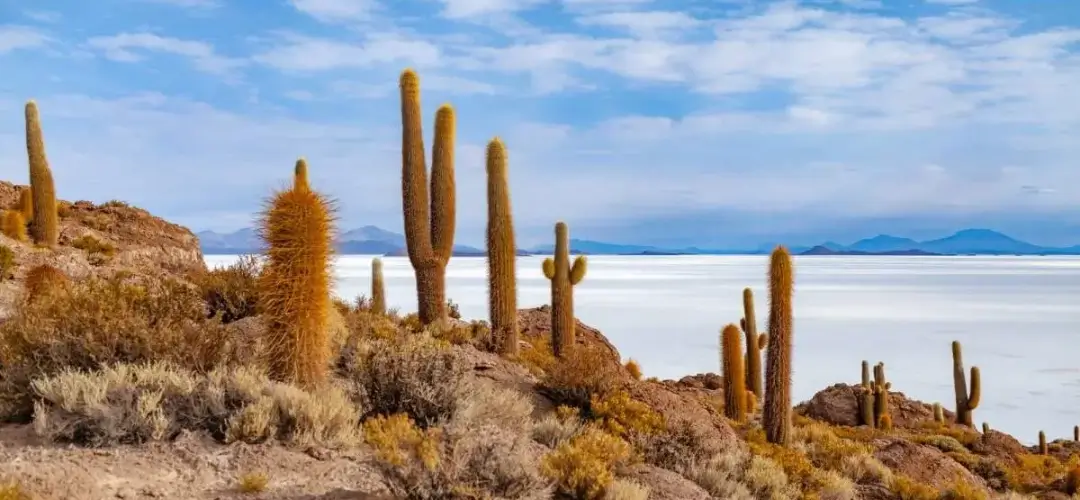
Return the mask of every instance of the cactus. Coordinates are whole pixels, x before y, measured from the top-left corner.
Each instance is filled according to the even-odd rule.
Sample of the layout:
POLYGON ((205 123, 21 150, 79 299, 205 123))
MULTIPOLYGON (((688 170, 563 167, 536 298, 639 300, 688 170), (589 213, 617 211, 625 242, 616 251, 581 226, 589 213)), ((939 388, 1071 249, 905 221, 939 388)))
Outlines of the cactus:
POLYGON ((1080 426, 1074 426, 1073 433, 1074 442, 1080 442, 1080 426))
POLYGON ((507 157, 504 145, 498 137, 488 143, 486 154, 488 216, 486 237, 488 270, 489 317, 494 338, 501 339, 501 353, 505 356, 517 356, 519 348, 519 334, 517 322, 516 253, 507 168, 507 157))
POLYGON ((47 264, 41 264, 29 270, 26 275, 25 282, 25 297, 28 302, 32 302, 42 297, 63 291, 67 289, 71 282, 70 278, 57 268, 47 264))
POLYGON ((888 431, 892 430, 893 426, 891 415, 887 413, 880 415, 880 416, 877 422, 877 428, 883 430, 888 431))
POLYGON ((38 110, 35 102, 31 100, 26 103, 25 110, 26 144, 29 161, 30 184, 32 192, 33 214, 30 230, 30 235, 35 244, 46 247, 53 247, 57 245, 59 237, 59 218, 54 181, 46 156, 38 110))
POLYGON ((888 392, 892 384, 886 381, 885 372, 885 366, 883 362, 879 362, 874 368, 874 379, 873 383, 874 403, 874 417, 880 429, 889 430, 891 426, 886 427, 881 425, 883 417, 888 417, 891 425, 891 419, 889 408, 889 396, 888 392))
POLYGON ((308 176, 308 166, 306 160, 303 158, 299 158, 296 162, 294 169, 294 189, 299 190, 309 189, 310 186, 308 176))
POLYGON ((752 414, 757 410, 758 399, 755 394, 750 390, 745 391, 746 399, 746 408, 747 414, 752 414))
POLYGON ((371 310, 375 313, 381 315, 386 315, 386 304, 385 287, 383 273, 383 265, 381 259, 377 257, 372 259, 371 270, 372 268, 371 295, 371 310))
POLYGON ((939 402, 935 402, 933 406, 933 417, 935 422, 939 424, 944 424, 945 422, 944 412, 943 408, 939 402))
POLYGON ((864 360, 861 363, 861 384, 863 388, 870 389, 871 387, 870 371, 868 361, 864 360))
POLYGON ((954 383, 956 403, 956 423, 973 428, 972 411, 977 408, 981 397, 981 384, 979 368, 975 366, 971 367, 971 384, 969 389, 966 381, 962 356, 961 344, 957 341, 953 341, 952 346, 954 383))
POLYGON ((1045 431, 1039 431, 1038 439, 1039 453, 1043 455, 1048 455, 1048 447, 1046 439, 1045 431))
POLYGON ((744 310, 743 327, 746 338, 746 362, 745 366, 746 376, 746 385, 749 390, 753 391, 758 398, 762 397, 763 389, 761 358, 761 345, 756 325, 756 316, 754 307, 753 294, 751 288, 744 288, 743 293, 743 306, 744 310))
POLYGON ((983 422, 982 425, 982 432, 984 435, 990 433, 991 429, 988 423, 989 422, 983 422))
POLYGON ((743 353, 741 347, 740 330, 735 324, 729 324, 722 329, 721 336, 721 343, 723 359, 723 386, 725 402, 725 416, 737 422, 742 422, 746 420, 747 410, 747 391, 745 383, 745 370, 743 364, 743 353))
POLYGON ((551 320, 553 352, 556 357, 563 357, 576 343, 576 329, 573 305, 573 287, 583 279, 587 270, 587 262, 585 257, 579 254, 571 265, 569 258, 569 238, 567 225, 560 221, 555 224, 556 245, 554 258, 546 258, 541 265, 545 277, 551 281, 551 320))
POLYGON ((859 391, 857 401, 859 413, 859 423, 873 428, 877 426, 877 420, 875 420, 875 395, 872 389, 864 388, 859 391))
POLYGON ((25 222, 28 223, 32 222, 34 210, 33 209, 33 200, 31 187, 27 186, 20 189, 20 193, 17 208, 23 216, 25 222))
POLYGON ((408 68, 400 76, 400 89, 403 132, 402 155, 402 195, 407 251, 416 276, 418 312, 421 323, 425 325, 443 321, 447 316, 447 301, 445 295, 445 269, 452 255, 456 212, 454 166, 455 117, 453 108, 448 103, 437 109, 429 194, 428 177, 423 140, 419 76, 408 68))
POLYGON ((3 211, 2 218, 0 218, 0 231, 6 236, 20 242, 26 242, 28 239, 25 220, 21 211, 13 209, 3 211))
POLYGON ((328 334, 331 307, 331 287, 334 220, 331 205, 322 195, 311 189, 290 189, 275 193, 268 201, 258 220, 258 231, 266 246, 266 261, 257 283, 260 308, 265 314, 268 339, 270 372, 274 378, 290 382, 306 388, 317 387, 325 381, 331 358, 331 350, 328 334))
POLYGON ((792 418, 791 391, 791 374, 793 331, 793 305, 792 301, 794 278, 794 270, 790 253, 784 246, 775 248, 770 258, 769 282, 770 308, 767 329, 769 333, 766 374, 765 402, 763 408, 763 425, 768 443, 787 445, 790 440, 792 418))

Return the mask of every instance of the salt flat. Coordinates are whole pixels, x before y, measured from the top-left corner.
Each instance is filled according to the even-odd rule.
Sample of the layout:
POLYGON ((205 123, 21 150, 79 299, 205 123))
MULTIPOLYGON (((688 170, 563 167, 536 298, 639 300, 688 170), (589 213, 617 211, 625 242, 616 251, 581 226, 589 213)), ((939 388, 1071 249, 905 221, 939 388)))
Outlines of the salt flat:
MULTIPOLYGON (((1080 257, 869 257, 818 256, 796 257, 794 397, 798 402, 836 382, 858 382, 860 360, 884 361, 893 388, 917 399, 953 407, 950 341, 962 341, 966 365, 981 366, 984 398, 974 418, 1031 443, 1043 429, 1050 438, 1071 436, 1072 425, 1080 424, 1080 289, 1080 257)), ((589 274, 575 289, 576 316, 607 334, 625 358, 639 359, 647 376, 671 378, 718 369, 717 333, 726 322, 737 322, 742 315, 741 289, 749 285, 755 292, 760 330, 767 319, 766 256, 595 256, 589 258, 589 274)), ((453 258, 447 273, 448 296, 459 304, 464 318, 486 319, 486 261, 482 258, 453 258)), ((407 257, 383 258, 389 304, 406 312, 415 310, 415 284, 407 257)), ((340 256, 336 264, 336 292, 347 299, 369 291, 371 256, 340 256)), ((540 269, 542 257, 521 257, 518 262, 519 307, 547 304, 550 288, 540 269)), ((209 265, 222 265, 237 259, 230 256, 206 256, 209 265)))

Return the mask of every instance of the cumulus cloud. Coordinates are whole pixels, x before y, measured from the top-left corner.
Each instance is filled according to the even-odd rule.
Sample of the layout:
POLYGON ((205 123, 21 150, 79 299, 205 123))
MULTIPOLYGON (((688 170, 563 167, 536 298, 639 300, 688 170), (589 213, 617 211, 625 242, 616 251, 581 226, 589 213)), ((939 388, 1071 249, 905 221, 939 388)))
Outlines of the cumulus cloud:
MULTIPOLYGON (((82 42, 115 63, 134 64, 165 53, 186 57, 203 76, 175 69, 177 77, 209 83, 227 73, 242 74, 253 105, 150 88, 131 96, 104 95, 74 83, 64 91, 40 98, 59 179, 89 198, 125 197, 200 227, 240 227, 267 191, 288 174, 290 161, 302 154, 311 160, 314 180, 341 200, 344 222, 400 228, 400 153, 396 77, 404 66, 421 70, 427 118, 441 101, 452 100, 458 109, 459 218, 467 241, 478 241, 484 218, 483 144, 499 134, 509 147, 515 215, 524 236, 549 234, 551 220, 564 219, 586 228, 642 227, 641 220, 723 220, 728 233, 760 235, 763 224, 798 232, 863 217, 889 221, 1004 214, 1080 224, 1072 208, 1080 197, 1080 173, 1071 162, 1079 154, 1080 106, 1071 96, 1080 80, 1080 27, 1019 28, 1025 20, 985 9, 942 7, 922 17, 838 1, 724 2, 680 10, 644 0, 431 0, 422 11, 403 11, 403 4, 365 0, 291 0, 281 15, 308 16, 322 28, 281 32, 278 25, 254 26, 231 41, 203 41, 181 30, 131 30, 82 42), (107 170, 118 184, 102 186, 97 168, 107 170), (492 19, 513 21, 511 29, 494 29, 492 19)), ((0 122, 0 146, 15 148, 20 138, 19 99, 8 98, 0 122)), ((32 50, 49 42, 31 30, 9 38, 0 27, 0 51, 32 50)), ((4 158, 0 172, 22 173, 21 160, 4 158)))
POLYGON ((31 27, 15 25, 0 25, 0 55, 5 53, 23 49, 32 49, 45 46, 51 39, 40 31, 31 27))

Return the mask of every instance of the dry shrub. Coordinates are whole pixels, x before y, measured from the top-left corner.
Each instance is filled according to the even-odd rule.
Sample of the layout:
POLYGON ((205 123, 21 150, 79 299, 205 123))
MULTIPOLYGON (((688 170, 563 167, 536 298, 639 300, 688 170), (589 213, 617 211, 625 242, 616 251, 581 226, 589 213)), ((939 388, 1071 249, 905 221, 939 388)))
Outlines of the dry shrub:
POLYGON ((524 366, 532 373, 537 376, 542 376, 553 369, 557 361, 554 356, 550 336, 540 335, 542 336, 529 337, 527 343, 519 349, 518 362, 524 366))
POLYGON ((969 453, 968 449, 954 437, 941 435, 919 435, 912 438, 913 442, 933 446, 944 452, 956 452, 969 453))
POLYGON ((855 500, 859 497, 854 483, 849 478, 845 477, 837 472, 831 470, 822 472, 822 488, 819 494, 821 500, 855 500))
MULTIPOLYGON (((810 422, 803 426, 795 427, 793 431, 793 439, 803 450, 814 467, 833 471, 844 472, 844 465, 854 457, 863 460, 873 460, 872 455, 873 448, 867 444, 838 437, 829 426, 818 422, 810 422)), ((863 478, 860 470, 857 476, 847 478, 858 481, 863 478)))
POLYGON ((773 464, 767 467, 778 466, 788 479, 797 484, 802 491, 813 491, 820 490, 822 483, 819 472, 805 452, 799 450, 797 446, 787 447, 775 445, 766 441, 764 431, 760 428, 754 428, 747 432, 747 441, 750 447, 750 452, 760 458, 767 459, 773 464))
POLYGON ((889 484, 889 491, 899 500, 939 500, 940 493, 934 488, 916 481, 907 476, 899 474, 895 474, 889 484))
POLYGON ((269 477, 266 473, 260 472, 250 472, 240 476, 238 479, 237 489, 242 493, 254 494, 255 493, 260 493, 266 490, 269 484, 269 477))
POLYGON ((959 479, 947 488, 942 496, 942 500, 989 500, 989 495, 982 489, 964 480, 959 479))
POLYGON ((663 432, 635 436, 633 443, 647 463, 685 475, 698 466, 708 462, 723 451, 721 444, 706 436, 704 427, 687 419, 682 419, 670 424, 663 432))
POLYGON ((742 481, 749 458, 746 453, 734 448, 718 454, 705 460, 696 461, 687 470, 684 475, 702 488, 714 498, 736 500, 754 500, 755 496, 742 481))
POLYGON ((357 443, 359 416, 355 406, 342 390, 332 387, 309 393, 295 387, 269 380, 264 373, 250 368, 220 369, 203 376, 164 363, 138 365, 118 364, 95 372, 67 371, 54 376, 34 380, 35 404, 34 426, 38 433, 53 440, 92 446, 102 446, 172 439, 182 430, 205 430, 221 441, 255 443, 273 439, 301 446, 341 447, 357 443))
POLYGON ((425 331, 429 332, 434 338, 445 341, 453 345, 471 345, 482 351, 492 352, 496 350, 496 346, 488 324, 483 321, 472 321, 468 323, 452 320, 441 324, 437 323, 427 327, 425 331))
POLYGON ((1009 489, 1024 493, 1036 491, 1049 483, 1066 475, 1070 467, 1053 456, 1030 454, 1023 454, 1016 457, 1018 463, 1006 467, 1005 474, 1009 489))
POLYGON ((841 464, 839 471, 846 477, 854 481, 859 484, 871 484, 875 483, 888 484, 892 479, 893 474, 891 470, 870 454, 857 454, 845 457, 841 464))
POLYGON ((560 406, 555 413, 547 415, 533 425, 532 434, 532 439, 550 448, 555 448, 576 436, 584 429, 584 423, 579 416, 577 410, 564 406, 560 406))
POLYGON ((234 338, 233 330, 206 318, 204 306, 198 291, 177 281, 163 278, 134 283, 119 275, 109 278, 89 278, 42 299, 17 305, 13 315, 0 326, 0 363, 4 368, 0 399, 0 417, 28 419, 31 407, 28 388, 32 378, 54 374, 66 369, 90 371, 106 364, 167 361, 184 368, 205 372, 219 366, 246 363, 258 355, 258 349, 245 339, 234 338))
POLYGON ((257 282, 261 267, 259 259, 252 255, 244 255, 233 265, 199 272, 193 276, 193 280, 199 288, 202 296, 209 309, 208 315, 219 317, 223 323, 233 322, 257 314, 257 305, 258 301, 257 282))
POLYGON ((14 277, 15 270, 17 267, 16 256, 13 250, 6 246, 0 244, 0 281, 8 280, 14 277))
POLYGON ((539 387, 540 391, 549 397, 555 404, 572 406, 589 411, 593 396, 603 397, 613 392, 620 384, 621 366, 612 363, 599 348, 582 346, 572 350, 561 359, 557 368, 548 371, 542 379, 539 387))
POLYGON ((643 376, 643 373, 640 365, 635 359, 630 359, 624 366, 631 376, 636 380, 641 380, 643 376))
POLYGON ((623 479, 617 479, 610 485, 603 500, 648 500, 650 492, 650 488, 634 481, 623 479))
MULTIPOLYGON (((775 461, 761 456, 752 456, 747 464, 743 479, 750 491, 760 498, 768 498, 776 500, 781 500, 799 498, 798 490, 794 484, 789 484, 789 477, 785 472, 783 467, 775 461)), ((820 490, 821 485, 814 489, 820 490)))
POLYGON ((358 353, 358 361, 347 369, 347 376, 356 384, 356 388, 368 411, 367 415, 389 415, 405 413, 424 429, 445 423, 457 412, 463 397, 466 375, 470 369, 447 344, 422 335, 411 335, 398 342, 382 341, 373 342, 367 350, 358 353))
POLYGON ((664 420, 662 416, 644 403, 632 399, 626 391, 620 390, 604 396, 593 396, 590 403, 591 417, 595 419, 610 433, 620 437, 626 438, 631 435, 648 435, 657 433, 664 429, 664 420))
POLYGON ((1077 465, 1070 468, 1066 476, 1066 493, 1073 495, 1080 493, 1080 465, 1077 465))
POLYGON ((544 457, 541 466, 542 473, 555 482, 557 491, 572 498, 583 500, 601 500, 614 480, 613 470, 617 466, 626 462, 631 456, 631 447, 625 441, 598 428, 590 426, 579 435, 561 445, 544 457))
POLYGON ((115 246, 92 235, 86 234, 72 241, 71 246, 87 252, 91 264, 99 265, 105 262, 114 256, 117 250, 115 246))
POLYGON ((550 485, 538 473, 538 457, 528 443, 528 425, 533 406, 522 396, 514 391, 491 386, 478 385, 461 401, 460 410, 441 427, 420 428, 408 415, 401 413, 390 416, 375 416, 363 424, 367 441, 375 448, 388 478, 391 491, 399 497, 418 500, 482 498, 531 499, 550 498, 550 485))

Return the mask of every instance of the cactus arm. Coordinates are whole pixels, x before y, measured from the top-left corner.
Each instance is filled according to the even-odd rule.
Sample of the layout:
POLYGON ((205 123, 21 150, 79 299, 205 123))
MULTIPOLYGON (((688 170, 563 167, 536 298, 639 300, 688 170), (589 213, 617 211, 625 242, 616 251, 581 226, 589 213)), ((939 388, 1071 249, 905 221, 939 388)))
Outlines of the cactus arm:
POLYGON ((437 110, 432 159, 431 180, 431 195, 430 218, 431 243, 435 258, 442 266, 446 265, 452 254, 456 222, 456 210, 454 158, 454 146, 456 129, 455 112, 449 104, 444 104, 437 110))
POLYGON ((571 285, 576 285, 585 277, 587 269, 587 259, 583 254, 576 257, 570 270, 570 281, 571 285))
POLYGON ((967 407, 969 410, 973 410, 977 408, 981 399, 981 383, 980 370, 976 365, 971 368, 970 378, 971 376, 970 384, 971 384, 969 393, 967 397, 967 407))
POLYGON ((554 260, 551 258, 545 258, 542 264, 542 270, 545 277, 550 280, 555 280, 555 269, 554 260))

